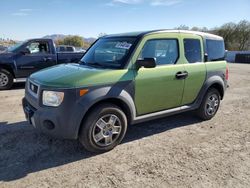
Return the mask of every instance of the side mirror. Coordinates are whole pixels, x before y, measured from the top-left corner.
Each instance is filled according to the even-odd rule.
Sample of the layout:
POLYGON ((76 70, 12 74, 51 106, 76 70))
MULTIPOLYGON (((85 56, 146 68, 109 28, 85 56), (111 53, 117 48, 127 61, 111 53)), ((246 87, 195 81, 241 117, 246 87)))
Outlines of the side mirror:
POLYGON ((142 67, 147 68, 152 68, 156 67, 156 62, 155 58, 145 58, 141 60, 137 60, 136 63, 136 65, 138 69, 142 67))
POLYGON ((24 55, 29 54, 30 54, 30 50, 27 48, 23 48, 25 49, 22 49, 20 53, 24 55))

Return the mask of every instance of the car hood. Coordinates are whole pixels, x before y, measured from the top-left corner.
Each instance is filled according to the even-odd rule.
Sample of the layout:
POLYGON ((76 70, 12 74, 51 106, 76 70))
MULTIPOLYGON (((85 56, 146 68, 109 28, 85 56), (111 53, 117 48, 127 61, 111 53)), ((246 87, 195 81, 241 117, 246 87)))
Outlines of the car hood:
POLYGON ((5 60, 11 58, 13 55, 13 53, 7 52, 1 52, 0 55, 0 61, 3 60, 5 60))
POLYGON ((126 74, 126 70, 99 69, 77 64, 63 64, 48 68, 35 73, 30 76, 30 79, 39 84, 47 87, 56 88, 69 88, 84 87, 115 82, 116 82, 122 79, 126 79, 127 80, 131 78, 132 77, 127 74, 126 74))

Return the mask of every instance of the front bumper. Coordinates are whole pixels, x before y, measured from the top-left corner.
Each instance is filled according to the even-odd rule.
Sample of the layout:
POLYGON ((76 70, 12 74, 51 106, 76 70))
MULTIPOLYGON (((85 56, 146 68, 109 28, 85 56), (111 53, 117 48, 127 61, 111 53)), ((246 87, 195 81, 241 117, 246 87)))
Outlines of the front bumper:
POLYGON ((40 93, 36 96, 32 95, 26 86, 25 94, 25 98, 23 98, 22 103, 24 113, 27 120, 31 125, 39 131, 52 136, 53 137, 61 138, 66 139, 78 139, 78 133, 82 118, 80 107, 77 103, 76 97, 74 89, 69 89, 64 91, 65 95, 64 100, 59 107, 51 107, 43 106, 39 100, 41 98, 41 94, 43 90, 49 90, 44 88, 39 88, 40 93))
POLYGON ((25 116, 26 120, 30 123, 29 124, 33 125, 35 127, 34 117, 35 109, 32 109, 30 105, 28 105, 28 103, 24 97, 22 100, 22 103, 23 109, 25 116))

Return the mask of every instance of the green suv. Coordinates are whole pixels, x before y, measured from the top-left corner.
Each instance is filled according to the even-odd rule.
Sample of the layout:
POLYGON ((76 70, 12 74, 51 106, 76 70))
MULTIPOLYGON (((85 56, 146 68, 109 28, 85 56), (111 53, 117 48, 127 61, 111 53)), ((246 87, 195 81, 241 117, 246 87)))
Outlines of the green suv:
POLYGON ((104 36, 100 38, 90 47, 82 58, 79 64, 65 64, 46 69, 33 74, 27 79, 23 107, 27 119, 36 129, 53 136, 68 139, 79 139, 86 149, 93 152, 104 152, 112 149, 120 143, 124 137, 128 125, 191 110, 195 110, 198 116, 204 120, 209 120, 216 114, 227 86, 228 74, 227 64, 224 60, 225 51, 223 38, 215 35, 199 32, 172 30, 156 30, 158 31, 138 32, 104 36))

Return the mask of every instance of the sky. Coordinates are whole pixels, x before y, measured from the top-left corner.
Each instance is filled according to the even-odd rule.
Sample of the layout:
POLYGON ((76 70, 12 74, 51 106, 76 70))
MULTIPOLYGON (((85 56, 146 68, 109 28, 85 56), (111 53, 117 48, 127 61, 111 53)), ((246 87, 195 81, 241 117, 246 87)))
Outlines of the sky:
POLYGON ((86 37, 96 37, 101 33, 113 34, 134 31, 141 31, 157 29, 170 29, 182 25, 212 28, 228 22, 238 22, 244 19, 250 21, 250 0, 0 0, 0 38, 10 38, 16 40, 23 40, 31 38, 40 37, 51 34, 61 34, 80 35, 86 37))

